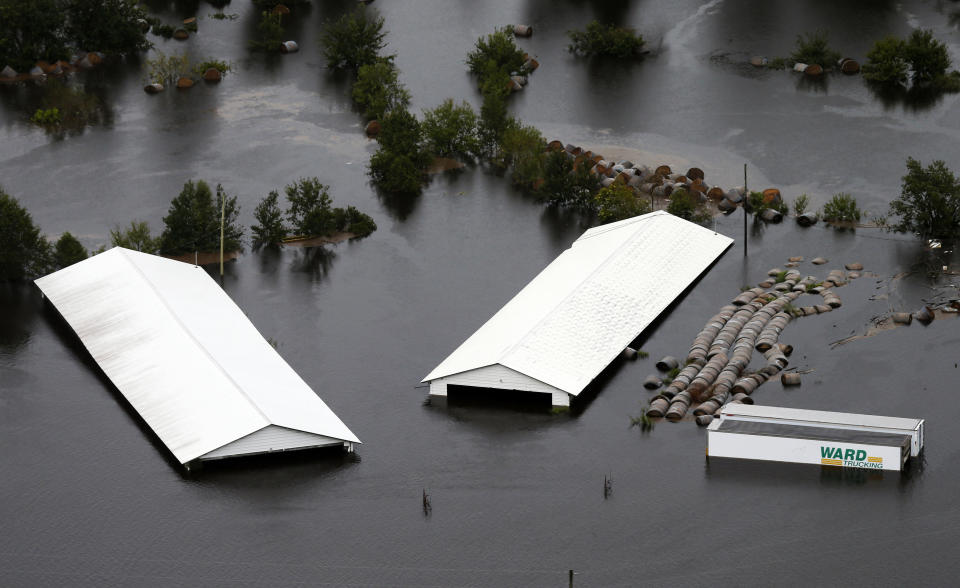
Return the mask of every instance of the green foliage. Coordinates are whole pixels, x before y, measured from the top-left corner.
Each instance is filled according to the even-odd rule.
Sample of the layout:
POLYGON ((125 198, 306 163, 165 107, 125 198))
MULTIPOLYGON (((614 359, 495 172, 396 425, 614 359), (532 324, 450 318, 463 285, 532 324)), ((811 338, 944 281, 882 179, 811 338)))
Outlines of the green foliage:
POLYGON ((705 205, 701 201, 699 193, 694 193, 682 188, 673 191, 670 197, 670 202, 665 210, 669 213, 697 224, 706 224, 712 220, 712 215, 705 205))
POLYGON ((786 281, 786 276, 790 273, 786 270, 781 270, 783 271, 778 272, 773 276, 775 283, 781 283, 786 281))
MULTIPOLYGON (((285 191, 289 205, 287 216, 291 223, 292 229, 298 236, 323 237, 339 232, 347 232, 359 237, 367 236, 378 228, 371 217, 350 206, 346 208, 333 208, 328 186, 321 184, 318 178, 301 178, 296 182, 285 187, 285 191)), ((257 217, 261 222, 261 227, 265 229, 272 225, 271 231, 275 235, 284 231, 279 219, 275 215, 280 212, 276 200, 277 192, 272 192, 257 208, 259 213, 262 205, 269 214, 265 214, 263 219, 257 217)), ((259 247, 255 238, 254 247, 259 247)))
POLYGON ((273 190, 257 205, 254 211, 254 217, 258 224, 251 227, 253 239, 252 246, 255 251, 263 246, 270 247, 277 247, 288 233, 283 224, 283 213, 279 205, 279 195, 277 191, 273 190))
POLYGON ((85 50, 121 54, 144 51, 151 47, 138 21, 147 15, 135 0, 69 0, 63 4, 65 9, 67 38, 78 47, 85 50))
POLYGON ((165 85, 174 85, 179 78, 189 76, 191 72, 191 67, 188 56, 184 53, 168 55, 158 50, 156 53, 156 58, 146 60, 147 74, 149 82, 158 82, 165 85))
POLYGON ((932 82, 932 86, 935 90, 943 92, 960 92, 960 72, 956 71, 952 71, 949 74, 939 75, 934 78, 932 82))
POLYGON ((638 358, 643 359, 645 359, 649 357, 649 352, 647 352, 643 350, 638 350, 637 353, 638 358))
POLYGON ((426 147, 435 157, 452 157, 467 160, 471 160, 479 155, 481 151, 478 129, 478 118, 469 103, 465 101, 458 106, 454 104, 453 99, 448 99, 434 109, 424 111, 423 120, 421 124, 426 147))
POLYGON ((371 158, 369 165, 369 174, 374 184, 383 191, 396 194, 419 194, 426 176, 425 170, 431 161, 431 157, 424 144, 422 127, 415 117, 405 109, 395 109, 387 114, 381 122, 381 132, 378 137, 379 149, 371 158))
POLYGON ((398 71, 390 59, 378 59, 374 63, 360 66, 352 91, 353 100, 363 109, 364 115, 367 119, 380 119, 388 112, 397 108, 406 108, 410 101, 410 94, 398 80, 398 71))
POLYGON ((163 24, 158 21, 153 24, 151 31, 154 34, 162 37, 169 40, 173 36, 175 29, 174 27, 168 24, 163 24))
POLYGON ((250 46, 254 50, 269 52, 279 52, 282 42, 284 41, 285 31, 282 21, 282 15, 263 11, 261 13, 257 28, 258 39, 248 41, 250 46))
POLYGON ((31 117, 30 121, 35 124, 41 126, 56 127, 61 123, 62 119, 61 114, 58 108, 54 107, 55 108, 43 109, 37 109, 31 117))
POLYGON ((862 213, 858 207, 856 199, 849 194, 841 192, 833 195, 831 199, 824 205, 821 216, 824 220, 832 222, 856 222, 861 219, 862 213))
POLYGON ((944 76, 952 63, 948 53, 946 45, 934 38, 931 30, 914 30, 906 41, 905 50, 905 57, 910 62, 912 71, 912 80, 914 84, 928 82, 940 76, 944 76))
POLYGON ((789 210, 786 204, 782 202, 777 203, 773 202, 765 202, 764 197, 762 192, 750 192, 747 198, 747 209, 753 213, 755 217, 759 217, 762 212, 767 209, 772 209, 776 210, 782 214, 787 214, 789 210))
POLYGON ((609 186, 602 188, 594 195, 594 199, 599 220, 603 224, 617 221, 651 212, 651 205, 648 199, 639 197, 631 187, 621 183, 615 182, 609 186))
POLYGON ((776 57, 769 60, 767 67, 773 70, 782 70, 786 69, 789 65, 789 59, 782 57, 776 57))
POLYGON ((160 238, 156 238, 152 237, 148 223, 144 221, 131 221, 130 225, 126 230, 118 226, 110 230, 111 241, 112 245, 121 247, 146 253, 155 254, 159 252, 160 248, 160 238))
POLYGON ((215 202, 208 184, 201 180, 195 183, 188 181, 184 186, 182 191, 172 202, 167 216, 163 219, 165 228, 160 238, 160 253, 164 255, 177 255, 194 252, 210 252, 219 251, 220 243, 221 205, 225 203, 226 215, 224 226, 224 251, 232 251, 241 250, 242 228, 236 223, 239 212, 239 208, 236 197, 230 197, 224 191, 221 185, 217 185, 215 202))
POLYGON ((823 30, 816 31, 797 36, 795 49, 789 58, 794 62, 810 64, 818 64, 825 68, 834 66, 841 57, 839 53, 833 50, 829 46, 829 37, 827 32, 823 30))
POLYGON ((43 275, 54 269, 51 246, 34 223, 30 214, 18 201, 0 188, 0 281, 18 281, 43 275))
POLYGON ((299 236, 324 236, 332 234, 336 227, 334 221, 332 209, 332 200, 329 195, 329 186, 321 184, 317 177, 311 178, 301 178, 284 188, 289 205, 287 216, 293 233, 299 236))
POLYGON ((508 114, 506 103, 507 93, 505 85, 500 92, 493 89, 485 92, 480 111, 480 119, 478 127, 478 134, 481 152, 488 160, 495 160, 499 157, 500 147, 504 135, 508 130, 519 127, 519 122, 508 114))
POLYGON ((889 226, 889 230, 913 233, 924 239, 937 239, 954 240, 960 237, 960 181, 942 160, 938 160, 924 168, 919 160, 907 158, 907 173, 902 179, 901 196, 890 203, 890 213, 898 217, 898 222, 889 226))
POLYGON ((793 207, 795 215, 799 216, 805 213, 808 207, 809 203, 809 198, 806 194, 802 194, 796 198, 793 203, 793 207))
POLYGON ((26 71, 38 60, 54 61, 60 59, 65 59, 68 55, 64 42, 64 18, 60 8, 60 0, 0 0, 0 68, 9 65, 19 71, 26 71))
POLYGON ((544 181, 540 189, 543 199, 550 205, 567 206, 582 210, 596 210, 596 204, 593 195, 600 187, 599 181, 586 165, 581 165, 574 168, 573 160, 562 150, 548 152, 544 162, 544 181))
POLYGON ((321 31, 320 40, 321 49, 328 66, 337 69, 346 69, 356 71, 363 65, 372 65, 380 59, 379 52, 387 45, 384 41, 386 34, 383 30, 384 19, 374 11, 369 11, 360 5, 354 12, 343 15, 335 21, 326 23, 321 31))
POLYGON ((585 31, 568 31, 567 34, 571 41, 567 51, 578 55, 611 57, 620 59, 641 56, 645 42, 641 35, 636 34, 634 30, 613 25, 604 25, 595 20, 587 24, 585 31))
MULTIPOLYGON (((513 72, 522 72, 524 62, 524 53, 516 44, 510 28, 506 27, 498 29, 493 33, 484 37, 480 37, 476 42, 474 50, 468 53, 466 62, 470 73, 479 76, 481 86, 495 77, 501 80, 505 77, 509 80, 509 75, 513 72)), ((502 86, 506 89, 506 81, 502 86)))
POLYGON ((226 74, 235 70, 234 64, 225 61, 209 59, 192 66, 192 71, 195 75, 200 76, 209 69, 213 68, 220 72, 222 76, 225 76, 226 74))
POLYGON ((64 232, 57 241, 54 247, 54 257, 57 267, 64 268, 88 258, 88 252, 79 241, 70 232, 64 232))
POLYGON ((520 126, 506 130, 502 138, 499 164, 505 167, 512 167, 511 178, 514 184, 528 189, 537 187, 537 183, 543 176, 543 167, 545 156, 546 142, 539 130, 531 126, 520 126))

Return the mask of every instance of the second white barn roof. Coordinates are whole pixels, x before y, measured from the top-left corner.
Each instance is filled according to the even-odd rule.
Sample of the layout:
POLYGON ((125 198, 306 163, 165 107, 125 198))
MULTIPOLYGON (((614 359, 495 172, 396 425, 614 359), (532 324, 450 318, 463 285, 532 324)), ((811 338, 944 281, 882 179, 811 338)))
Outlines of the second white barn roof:
POLYGON ((678 296, 732 244, 732 239, 662 211, 658 211, 588 230, 427 376, 425 382, 496 364, 502 365, 576 396, 678 296))
POLYGON ((63 316, 108 377, 181 463, 205 457, 319 445, 360 441, 267 342, 241 310, 201 267, 116 247, 35 281, 63 316))

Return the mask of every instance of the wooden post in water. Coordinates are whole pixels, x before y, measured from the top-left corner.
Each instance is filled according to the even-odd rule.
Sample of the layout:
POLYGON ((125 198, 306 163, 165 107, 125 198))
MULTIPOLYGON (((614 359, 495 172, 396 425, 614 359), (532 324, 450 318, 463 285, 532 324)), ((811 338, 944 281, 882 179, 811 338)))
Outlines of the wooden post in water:
POLYGON ((744 197, 742 206, 744 211, 744 257, 747 257, 747 252, 748 248, 747 241, 747 212, 746 205, 748 201, 749 193, 747 182, 747 165, 745 162, 744 167, 744 197))
POLYGON ((221 213, 220 242, 220 276, 223 277, 224 273, 224 235, 225 215, 226 193, 221 195, 222 203, 221 213))
POLYGON ((569 572, 569 588, 573 588, 574 576, 574 570, 570 569, 569 572))

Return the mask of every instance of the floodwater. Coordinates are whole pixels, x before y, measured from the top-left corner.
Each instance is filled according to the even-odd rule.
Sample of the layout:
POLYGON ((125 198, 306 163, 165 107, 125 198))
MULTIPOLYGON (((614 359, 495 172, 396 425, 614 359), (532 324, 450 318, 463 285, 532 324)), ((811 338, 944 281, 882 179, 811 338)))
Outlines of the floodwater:
MULTIPOLYGON (((438 176, 418 199, 381 198, 367 184, 364 166, 373 150, 349 101, 347 79, 326 72, 316 47, 318 26, 356 3, 315 1, 289 29, 304 50, 289 56, 263 56, 244 49, 255 30, 252 4, 238 1, 224 7, 236 20, 201 19, 199 34, 184 43, 157 40, 158 49, 232 60, 238 69, 217 86, 146 96, 139 62, 112 64, 75 77, 109 109, 105 124, 60 139, 26 124, 44 90, 30 85, 0 88, 0 184, 29 208, 36 222, 53 237, 68 229, 93 248, 107 242, 110 227, 143 218, 157 231, 169 202, 188 178, 219 182, 239 198, 248 226, 257 200, 300 176, 317 176, 330 185, 336 205, 354 205, 374 216, 380 228, 369 238, 322 248, 246 254, 228 264, 223 287, 288 361, 364 442, 355 458, 330 451, 183 473, 102 375, 71 331, 31 286, 0 285, 0 581, 5 585, 98 585, 565 586, 573 568, 576 586, 833 584, 944 585, 955 581, 957 564, 960 406, 955 400, 960 335, 952 319, 901 328, 833 347, 831 343, 866 330, 873 318, 956 293, 955 256, 879 230, 750 226, 749 257, 743 258, 742 213, 717 220, 716 229, 737 242, 641 341, 650 358, 612 366, 568 416, 502 402, 427 404, 419 380, 585 229, 578 216, 545 209, 482 167, 438 176), (810 370, 799 389, 768 383, 754 394, 762 404, 925 418, 927 450, 907 476, 704 460, 705 434, 692 423, 660 423, 646 435, 628 424, 650 395, 639 386, 661 354, 682 355, 704 321, 739 292, 793 255, 829 257, 830 265, 799 267, 816 276, 851 260, 864 263, 867 275, 838 290, 845 306, 830 314, 796 320, 781 339, 796 346, 791 365, 810 370), (603 476, 612 476, 612 495, 603 498, 603 476), (431 496, 432 512, 423 514, 423 490, 431 496)), ((949 2, 582 2, 551 0, 456 2, 377 2, 415 111, 450 97, 479 102, 462 60, 476 38, 509 21, 533 24, 534 36, 519 43, 543 63, 511 105, 514 114, 566 143, 638 149, 674 165, 696 164, 723 187, 741 183, 742 164, 749 163, 751 187, 779 186, 788 199, 806 191, 817 206, 836 191, 849 191, 874 215, 896 196, 907 155, 960 168, 960 95, 903 99, 875 96, 858 77, 834 76, 815 86, 789 72, 758 71, 743 64, 753 54, 786 55, 797 33, 826 27, 839 50, 861 58, 876 37, 931 26, 960 62, 960 42, 949 2), (572 59, 565 51, 565 32, 595 18, 633 25, 648 38, 657 55, 639 64, 572 59)), ((168 20, 216 12, 205 2, 148 2, 168 20)))

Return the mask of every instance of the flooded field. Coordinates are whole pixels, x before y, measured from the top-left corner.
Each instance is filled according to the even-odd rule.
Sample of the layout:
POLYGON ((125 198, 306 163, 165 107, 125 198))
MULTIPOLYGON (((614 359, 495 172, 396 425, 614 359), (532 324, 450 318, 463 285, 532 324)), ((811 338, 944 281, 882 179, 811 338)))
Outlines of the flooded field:
MULTIPOLYGON (((958 459, 960 323, 946 319, 887 330, 859 339, 882 317, 957 295, 957 255, 878 229, 749 224, 749 256, 743 257, 743 212, 716 219, 715 229, 737 242, 640 341, 650 358, 612 365, 568 416, 505 402, 428 403, 418 381, 589 226, 576 214, 546 208, 483 166, 440 173, 417 199, 380 197, 370 186, 364 169, 374 148, 349 100, 349 80, 327 71, 316 45, 321 22, 353 9, 355 2, 315 2, 289 29, 302 52, 269 57, 246 50, 255 29, 253 4, 235 0, 222 9, 236 20, 214 20, 207 2, 147 2, 167 19, 201 16, 199 34, 184 42, 152 38, 159 49, 233 61, 237 69, 218 85, 147 96, 140 62, 105 64, 70 80, 98 97, 106 111, 102 123, 58 139, 27 123, 45 89, 31 84, 0 87, 0 185, 24 204, 47 235, 71 231, 90 249, 109 242, 109 229, 139 218, 158 230, 171 200, 189 178, 219 183, 238 197, 245 226, 262 196, 302 176, 319 176, 339 206, 353 205, 374 217, 379 230, 362 240, 241 255, 227 264, 223 287, 292 366, 363 441, 356 456, 324 453, 184 473, 101 373, 75 336, 32 286, 0 285, 0 576, 4 585, 98 585, 565 586, 572 568, 576 586, 832 584, 945 585, 956 575, 958 459), (647 434, 629 424, 651 395, 640 386, 661 355, 682 356, 707 318, 790 256, 804 256, 799 272, 818 275, 856 260, 865 274, 840 289, 841 309, 790 323, 780 340, 795 346, 790 365, 809 371, 796 389, 769 382, 753 395, 760 404, 926 418, 926 452, 908 475, 872 474, 797 466, 705 461, 705 432, 690 422, 660 422, 647 434), (423 514, 423 490, 431 496, 432 512, 423 514), (604 476, 612 478, 612 494, 604 498, 604 476)), ((861 59, 875 38, 931 27, 960 63, 960 39, 951 2, 591 2, 498 2, 376 1, 415 113, 451 97, 478 105, 480 98, 462 60, 477 38, 506 23, 530 23, 535 35, 518 43, 543 64, 510 103, 511 113, 565 143, 706 170, 708 184, 738 185, 747 162, 751 188, 779 187, 788 201, 805 191, 817 208, 836 191, 851 192, 871 216, 883 213, 898 192, 907 156, 960 168, 960 94, 909 103, 875 96, 860 77, 833 76, 813 87, 791 72, 762 71, 745 64, 751 55, 787 55, 798 33, 825 27, 839 50, 861 59), (578 59, 566 53, 566 32, 596 18, 635 26, 656 52, 640 64, 578 59)))

